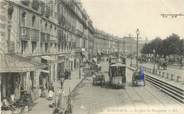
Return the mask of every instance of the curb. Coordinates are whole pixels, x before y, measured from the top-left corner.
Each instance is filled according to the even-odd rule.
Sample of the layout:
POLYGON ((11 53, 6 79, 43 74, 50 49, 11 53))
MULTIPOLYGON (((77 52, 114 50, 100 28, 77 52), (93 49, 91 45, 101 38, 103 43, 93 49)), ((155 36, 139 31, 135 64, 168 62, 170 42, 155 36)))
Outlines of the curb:
POLYGON ((79 86, 85 78, 85 77, 81 79, 77 85, 76 83, 76 85, 71 91, 69 95, 71 95, 79 86))

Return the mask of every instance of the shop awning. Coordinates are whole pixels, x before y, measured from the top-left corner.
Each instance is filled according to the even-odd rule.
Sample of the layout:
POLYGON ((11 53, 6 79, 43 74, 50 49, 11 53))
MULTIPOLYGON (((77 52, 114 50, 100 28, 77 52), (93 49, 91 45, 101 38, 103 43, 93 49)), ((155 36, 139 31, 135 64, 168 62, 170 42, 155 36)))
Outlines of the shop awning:
POLYGON ((18 55, 12 54, 0 54, 0 73, 15 72, 24 72, 33 71, 39 68, 43 68, 46 67, 46 66, 40 63, 34 62, 29 59, 26 58, 18 55))
POLYGON ((56 58, 51 56, 42 56, 42 60, 43 59, 50 61, 56 61, 56 58))
POLYGON ((56 56, 42 56, 41 58, 47 61, 47 63, 59 63, 64 62, 64 60, 65 56, 61 55, 63 56, 59 56, 57 59, 56 56), (61 59, 61 57, 62 57, 62 58, 61 59))
POLYGON ((43 70, 42 68, 41 72, 49 74, 49 71, 47 70, 43 70))

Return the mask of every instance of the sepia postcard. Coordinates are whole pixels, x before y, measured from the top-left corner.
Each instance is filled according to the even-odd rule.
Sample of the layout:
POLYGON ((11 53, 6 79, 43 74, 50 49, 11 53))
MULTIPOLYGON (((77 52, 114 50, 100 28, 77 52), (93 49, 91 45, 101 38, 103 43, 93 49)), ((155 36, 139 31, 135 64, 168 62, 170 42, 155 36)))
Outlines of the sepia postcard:
POLYGON ((184 0, 0 0, 0 114, 184 114, 184 0))

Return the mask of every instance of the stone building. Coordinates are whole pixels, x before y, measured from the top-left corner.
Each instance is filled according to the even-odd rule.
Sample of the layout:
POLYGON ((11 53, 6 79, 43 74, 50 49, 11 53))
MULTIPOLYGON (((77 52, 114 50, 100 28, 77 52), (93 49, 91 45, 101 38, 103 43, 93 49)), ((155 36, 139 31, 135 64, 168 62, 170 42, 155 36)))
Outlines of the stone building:
POLYGON ((0 77, 1 81, 0 85, 1 91, 1 99, 10 97, 11 93, 15 95, 16 99, 20 99, 20 94, 25 91, 30 92, 34 96, 35 100, 38 96, 37 94, 40 87, 47 88, 48 84, 53 82, 59 80, 63 74, 65 69, 71 70, 71 71, 79 69, 80 65, 84 58, 88 59, 88 49, 92 52, 93 42, 93 35, 94 31, 92 23, 84 9, 82 7, 80 1, 72 0, 16 0, 18 1, 10 0, 2 0, 0 4, 1 5, 0 9, 1 13, 0 18, 0 31, 1 37, 0 44, 0 77), (87 44, 89 39, 89 45, 87 44))
POLYGON ((113 35, 100 30, 98 30, 96 29, 94 40, 95 44, 94 42, 94 51, 95 49, 96 53, 101 54, 111 54, 118 51, 118 45, 119 37, 113 35))

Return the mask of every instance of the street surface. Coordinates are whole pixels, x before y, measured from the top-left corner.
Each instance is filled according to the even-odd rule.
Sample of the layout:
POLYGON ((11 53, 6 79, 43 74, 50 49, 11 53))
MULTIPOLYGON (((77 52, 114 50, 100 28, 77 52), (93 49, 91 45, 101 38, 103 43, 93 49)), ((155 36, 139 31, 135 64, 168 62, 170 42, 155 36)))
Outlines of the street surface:
MULTIPOLYGON (((114 89, 106 87, 94 86, 92 84, 92 78, 90 77, 86 78, 79 86, 73 94, 72 96, 73 114, 124 114, 122 113, 131 114, 136 114, 141 112, 147 114, 147 113, 162 114, 166 113, 166 112, 170 114, 183 114, 180 112, 184 110, 182 109, 183 105, 177 101, 163 93, 154 87, 152 86, 147 82, 145 87, 132 87, 131 85, 131 81, 132 71, 131 71, 127 69, 126 76, 127 74, 127 82, 126 89, 114 89)), ((108 81, 108 77, 107 73, 108 69, 108 64, 106 63, 102 63, 101 66, 102 66, 102 70, 105 75, 108 81)))

